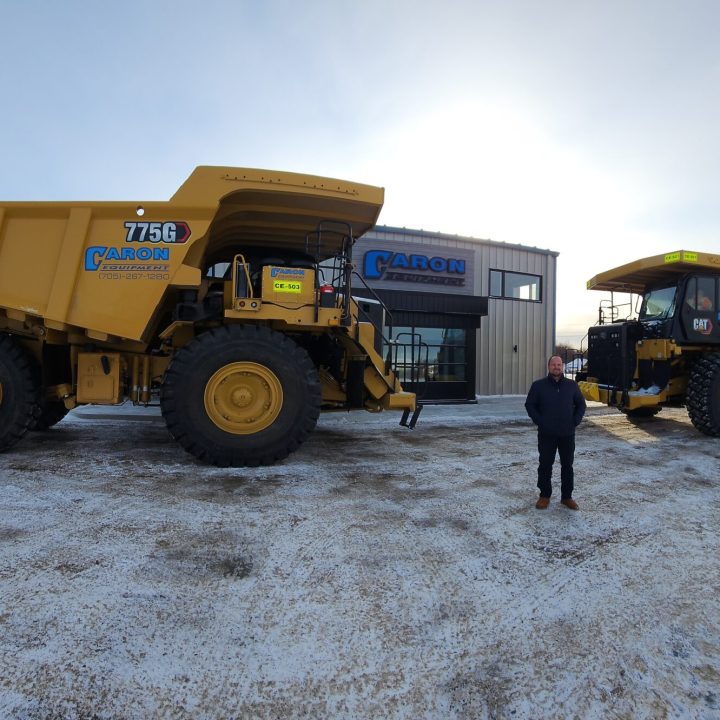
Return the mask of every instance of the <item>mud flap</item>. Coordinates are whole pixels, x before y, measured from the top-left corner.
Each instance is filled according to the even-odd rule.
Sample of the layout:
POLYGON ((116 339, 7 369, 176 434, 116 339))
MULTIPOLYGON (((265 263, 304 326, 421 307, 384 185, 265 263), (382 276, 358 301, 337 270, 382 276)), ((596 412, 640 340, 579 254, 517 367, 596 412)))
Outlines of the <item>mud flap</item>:
POLYGON ((360 359, 349 359, 347 365, 347 374, 346 389, 349 408, 362 408, 364 404, 365 389, 364 376, 366 362, 364 357, 360 359))
POLYGON ((407 427, 412 430, 416 424, 423 407, 423 405, 418 404, 413 412, 412 416, 408 423, 408 418, 410 415, 410 409, 405 409, 402 416, 399 425, 407 427))

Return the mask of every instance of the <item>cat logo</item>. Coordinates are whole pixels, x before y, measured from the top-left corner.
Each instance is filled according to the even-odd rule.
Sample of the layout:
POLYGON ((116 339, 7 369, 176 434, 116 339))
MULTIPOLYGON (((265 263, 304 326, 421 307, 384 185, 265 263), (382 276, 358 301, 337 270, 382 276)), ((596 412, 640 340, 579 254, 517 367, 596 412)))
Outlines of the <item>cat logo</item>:
POLYGON ((711 319, 699 318, 693 318, 693 330, 700 333, 704 335, 710 335, 713 329, 713 325, 711 319))

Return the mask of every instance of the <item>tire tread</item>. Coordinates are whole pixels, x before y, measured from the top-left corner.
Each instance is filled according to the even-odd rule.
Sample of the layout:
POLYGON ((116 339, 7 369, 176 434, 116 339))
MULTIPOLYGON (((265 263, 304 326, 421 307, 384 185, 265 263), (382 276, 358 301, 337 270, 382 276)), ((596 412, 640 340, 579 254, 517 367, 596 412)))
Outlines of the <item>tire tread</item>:
POLYGON ((320 412, 321 390, 318 372, 306 351, 285 335, 263 326, 253 325, 232 325, 214 329, 197 336, 191 343, 179 350, 166 371, 161 394, 161 410, 171 436, 187 451, 199 459, 223 467, 254 467, 273 464, 285 458, 305 441, 315 427, 320 412), (234 442, 220 448, 217 443, 203 442, 203 438, 194 433, 180 406, 183 396, 182 387, 203 357, 233 344, 245 346, 259 345, 266 349, 270 348, 283 358, 290 358, 299 376, 303 376, 310 404, 303 408, 303 415, 279 445, 240 448, 234 442))
POLYGON ((691 422, 701 432, 707 435, 716 437, 720 436, 720 409, 718 399, 720 395, 720 352, 715 352, 702 357, 691 370, 686 397, 686 405, 691 422))

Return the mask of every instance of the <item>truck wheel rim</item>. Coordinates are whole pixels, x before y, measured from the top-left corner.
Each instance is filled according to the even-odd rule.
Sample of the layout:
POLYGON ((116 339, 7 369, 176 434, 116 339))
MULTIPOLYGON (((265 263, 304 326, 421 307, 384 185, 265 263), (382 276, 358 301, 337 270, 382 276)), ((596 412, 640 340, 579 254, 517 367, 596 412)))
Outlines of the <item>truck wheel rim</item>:
POLYGON ((208 416, 217 427, 232 434, 243 435, 256 433, 270 426, 276 419, 283 405, 283 394, 280 382, 274 373, 265 366, 250 362, 236 362, 224 366, 214 373, 206 385, 204 396, 205 408, 208 416))

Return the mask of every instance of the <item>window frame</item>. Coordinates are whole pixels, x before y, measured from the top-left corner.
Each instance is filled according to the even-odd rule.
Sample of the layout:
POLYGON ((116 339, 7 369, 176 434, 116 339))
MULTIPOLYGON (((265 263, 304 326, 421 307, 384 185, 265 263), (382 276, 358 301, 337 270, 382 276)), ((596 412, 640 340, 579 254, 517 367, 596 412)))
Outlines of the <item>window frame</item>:
POLYGON ((498 299, 535 303, 543 303, 543 276, 532 273, 495 268, 490 268, 488 278, 488 297, 498 299), (512 275, 529 277, 537 280, 538 290, 538 299, 524 298, 515 297, 507 294, 505 289, 506 285, 505 279, 508 274, 512 275), (492 273, 500 273, 501 277, 501 295, 492 294, 493 279, 492 273))
POLYGON ((713 275, 694 274, 688 278, 683 291, 682 307, 689 305, 689 307, 700 312, 714 312, 714 308, 720 307, 719 303, 720 278, 713 275), (698 308, 698 294, 701 290, 710 302, 710 307, 706 308, 698 308), (709 283, 713 286, 712 294, 708 294, 707 290, 702 287, 707 288, 709 283), (690 298, 690 294, 691 288, 694 288, 693 303, 689 304, 690 298))
MULTIPOLYGON (((423 343, 429 349, 431 348, 438 352, 432 357, 431 363, 429 353, 427 366, 428 370, 432 367, 437 369, 441 366, 462 368, 462 372, 453 380, 443 379, 417 379, 413 382, 431 382, 435 384, 458 382, 469 382, 468 377, 470 373, 469 367, 471 350, 468 336, 471 330, 463 328, 452 328, 428 327, 412 325, 393 327, 393 339, 397 340, 399 335, 416 334, 423 338, 422 331, 435 330, 442 332, 448 329, 457 330, 463 334, 463 341, 461 345, 455 342, 435 342, 423 343), (458 349, 462 351, 463 361, 454 360, 441 363, 437 355, 445 348, 458 349)), ((395 366, 403 383, 409 381, 406 373, 408 369, 412 372, 414 366, 421 362, 421 356, 414 364, 404 352, 402 360, 396 359, 395 366)), ((401 346, 409 347, 410 343, 400 342, 401 346)))

